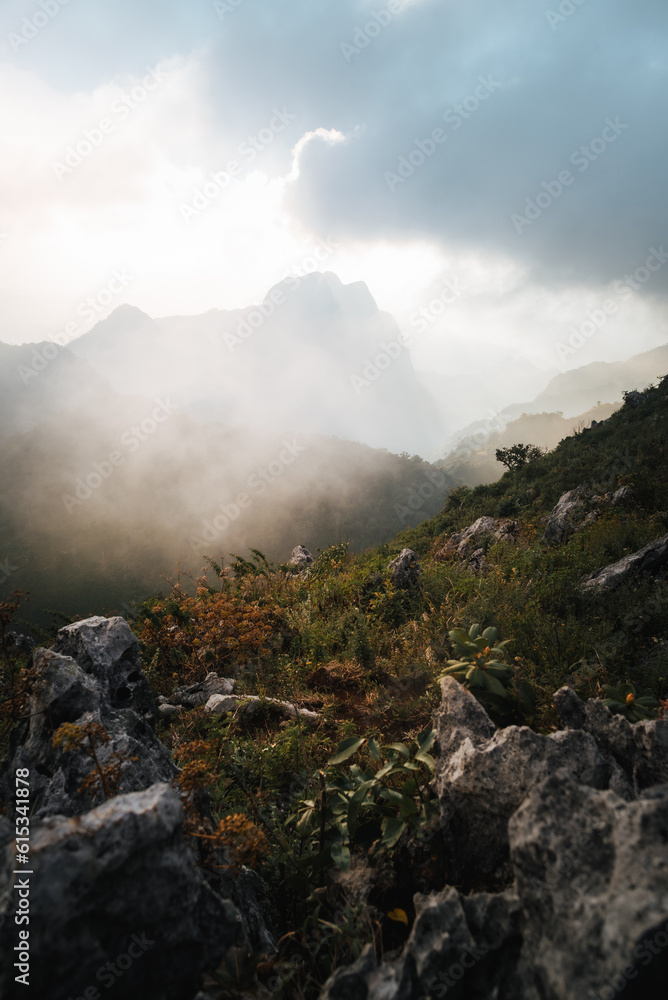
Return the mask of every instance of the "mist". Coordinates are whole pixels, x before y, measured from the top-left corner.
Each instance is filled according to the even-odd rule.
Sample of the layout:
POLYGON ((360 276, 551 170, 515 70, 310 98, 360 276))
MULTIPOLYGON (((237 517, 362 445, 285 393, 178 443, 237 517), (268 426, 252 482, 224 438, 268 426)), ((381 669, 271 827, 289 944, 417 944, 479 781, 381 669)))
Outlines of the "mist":
POLYGON ((660 2, 561 4, 554 9, 516 0, 502 9, 487 0, 465 7, 425 0, 387 3, 244 0, 234 4, 88 0, 85 5, 14 0, 0 10, 0 469, 0 594, 26 586, 39 615, 52 606, 70 614, 117 608, 168 584, 163 578, 257 548, 281 562, 299 542, 316 549, 345 540, 358 549, 383 543, 442 508, 451 486, 500 474, 490 457, 494 444, 520 432, 551 448, 573 420, 619 404, 624 390, 649 383, 664 362, 668 262, 664 177, 667 13, 660 2))

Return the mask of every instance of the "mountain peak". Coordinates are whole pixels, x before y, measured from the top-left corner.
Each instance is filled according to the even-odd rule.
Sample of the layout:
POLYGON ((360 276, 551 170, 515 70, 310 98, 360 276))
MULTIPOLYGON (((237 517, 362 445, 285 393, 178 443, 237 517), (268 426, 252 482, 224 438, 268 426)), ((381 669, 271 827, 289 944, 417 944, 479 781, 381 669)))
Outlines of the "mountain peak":
POLYGON ((339 311, 361 317, 368 317, 378 313, 378 307, 366 284, 360 281, 345 285, 334 272, 313 271, 303 275, 291 275, 283 279, 267 292, 264 301, 270 300, 273 294, 280 292, 289 300, 293 301, 296 306, 310 309, 316 307, 326 312, 339 311))

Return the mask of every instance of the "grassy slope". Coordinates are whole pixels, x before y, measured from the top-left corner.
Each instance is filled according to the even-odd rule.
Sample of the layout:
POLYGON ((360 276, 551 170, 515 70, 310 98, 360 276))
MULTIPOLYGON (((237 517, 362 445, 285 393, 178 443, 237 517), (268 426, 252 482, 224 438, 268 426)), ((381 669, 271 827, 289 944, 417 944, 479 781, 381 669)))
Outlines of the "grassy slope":
MULTIPOLYGON (((428 724, 440 697, 437 682, 447 650, 447 630, 477 622, 498 627, 521 676, 532 681, 538 697, 538 713, 526 721, 545 732, 556 727, 550 696, 567 680, 585 697, 595 695, 599 683, 633 681, 641 694, 667 697, 668 587, 664 576, 633 580, 606 598, 582 595, 581 576, 634 550, 668 531, 668 379, 663 385, 649 390, 641 407, 627 404, 604 425, 565 439, 554 451, 492 485, 455 490, 441 513, 398 535, 393 542, 353 556, 343 544, 324 551, 309 576, 302 579, 257 560, 234 577, 220 571, 209 581, 201 579, 195 597, 180 591, 141 606, 136 623, 149 680, 157 693, 169 693, 176 684, 201 679, 210 668, 237 679, 237 692, 284 698, 320 712, 317 727, 282 723, 268 710, 250 724, 240 714, 212 718, 199 708, 160 725, 163 738, 195 785, 202 779, 211 794, 216 818, 245 813, 251 833, 258 824, 272 843, 260 869, 268 885, 275 927, 285 939, 270 974, 296 986, 281 995, 314 998, 332 967, 352 960, 372 934, 368 911, 339 902, 336 912, 308 879, 308 841, 302 841, 290 816, 303 799, 320 801, 319 772, 339 742, 352 734, 376 738, 382 746, 399 739, 409 742, 428 724), (564 547, 549 548, 542 540, 546 517, 563 492, 583 484, 599 495, 626 483, 633 486, 635 500, 626 509, 602 503, 598 520, 576 532, 564 547), (484 515, 519 519, 519 542, 488 546, 486 572, 475 576, 454 562, 437 562, 432 558, 451 533, 484 515), (423 570, 418 587, 413 592, 396 591, 387 572, 388 561, 407 545, 419 552, 423 570)), ((409 930, 386 916, 397 905, 411 915, 412 892, 438 888, 444 878, 436 834, 386 853, 378 862, 387 875, 387 894, 375 902, 384 949, 396 947, 409 930)), ((377 771, 366 744, 350 761, 377 771)), ((429 794, 426 774, 421 794, 429 794)))

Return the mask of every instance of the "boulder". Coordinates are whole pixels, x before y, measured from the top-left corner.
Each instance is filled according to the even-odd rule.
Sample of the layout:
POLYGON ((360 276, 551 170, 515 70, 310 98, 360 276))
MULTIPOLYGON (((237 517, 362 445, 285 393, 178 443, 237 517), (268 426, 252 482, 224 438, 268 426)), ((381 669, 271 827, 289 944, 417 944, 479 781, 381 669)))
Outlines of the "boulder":
POLYGON ((388 569, 392 576, 393 581, 398 588, 405 589, 416 585, 422 572, 419 562, 419 557, 414 551, 408 548, 404 548, 398 556, 388 564, 388 569))
POLYGON ((158 702, 158 709, 161 715, 174 715, 181 709, 191 709, 205 704, 214 696, 223 696, 231 694, 234 688, 235 680, 221 677, 215 672, 209 672, 203 681, 190 685, 179 687, 169 698, 159 697, 158 702))
POLYGON ((551 513, 545 531, 544 540, 550 544, 557 545, 565 544, 575 529, 571 519, 571 514, 582 506, 581 496, 585 486, 580 486, 575 489, 564 493, 551 513))
POLYGON ((665 841, 668 828, 668 787, 660 786, 653 795, 625 803, 612 792, 596 790, 578 783, 563 772, 557 772, 535 787, 509 822, 511 856, 522 913, 522 950, 514 973, 519 995, 528 1000, 565 1000, 570 997, 606 997, 618 994, 639 999, 665 997, 668 977, 668 854, 665 841))
POLYGON ((9 756, 0 773, 0 793, 7 806, 11 800, 11 781, 17 767, 30 768, 32 801, 35 820, 55 814, 73 816, 86 811, 101 802, 110 790, 114 794, 139 791, 161 781, 168 781, 178 773, 169 753, 154 732, 155 702, 140 667, 138 641, 123 618, 90 618, 61 629, 52 650, 37 648, 33 655, 36 678, 30 697, 30 718, 15 729, 10 740, 9 756), (97 764, 85 747, 68 750, 52 744, 54 735, 63 722, 82 727, 90 724, 98 726, 101 737, 96 748, 97 764))
POLYGON ((608 591, 613 589, 633 576, 645 573, 653 573, 665 567, 668 562, 668 533, 661 538, 648 544, 636 552, 628 555, 614 563, 597 570, 582 579, 582 587, 587 592, 594 593, 608 591))
POLYGON ((303 572, 316 561, 310 551, 300 544, 295 547, 292 552, 291 557, 288 561, 287 565, 293 565, 303 572))
POLYGON ((599 1000, 620 995, 629 1000, 654 1000, 668 995, 668 754, 667 731, 660 722, 630 724, 595 701, 584 705, 569 687, 558 691, 554 702, 570 728, 545 736, 514 726, 497 732, 476 699, 450 677, 442 682, 443 701, 435 716, 437 767, 434 785, 439 794, 448 850, 460 860, 449 875, 470 884, 489 880, 498 841, 506 843, 507 878, 496 890, 465 894, 448 884, 441 892, 414 896, 415 919, 402 953, 390 961, 377 961, 370 946, 352 966, 337 970, 326 983, 320 1000, 433 1000, 447 995, 455 1000, 599 1000), (631 756, 626 771, 635 775, 634 784, 617 764, 627 752, 631 756), (640 789, 639 774, 648 785, 640 789))
POLYGON ((632 500, 634 492, 631 486, 626 485, 621 487, 610 495, 610 503, 613 505, 618 505, 626 503, 632 500))
MULTIPOLYGON (((30 955, 30 989, 15 981, 15 972, 6 962, 0 979, 0 994, 7 1000, 28 995, 36 1000, 59 1000, 92 995, 133 1000, 188 1000, 198 989, 204 969, 216 966, 225 952, 239 938, 240 926, 233 904, 220 899, 203 881, 182 838, 182 806, 178 794, 166 784, 157 784, 141 792, 118 796, 77 818, 52 817, 33 829, 30 856, 30 955)), ((17 879, 11 845, 0 875, 0 912, 7 917, 0 933, 0 950, 11 956, 18 939, 13 914, 17 904, 17 879)))
POLYGON ((487 515, 479 518, 468 527, 452 534, 445 545, 438 551, 434 557, 436 561, 443 561, 454 556, 459 557, 461 561, 461 568, 467 568, 474 572, 480 572, 487 566, 483 548, 481 544, 485 536, 494 542, 512 542, 516 540, 520 523, 514 520, 502 519, 495 520, 487 515))

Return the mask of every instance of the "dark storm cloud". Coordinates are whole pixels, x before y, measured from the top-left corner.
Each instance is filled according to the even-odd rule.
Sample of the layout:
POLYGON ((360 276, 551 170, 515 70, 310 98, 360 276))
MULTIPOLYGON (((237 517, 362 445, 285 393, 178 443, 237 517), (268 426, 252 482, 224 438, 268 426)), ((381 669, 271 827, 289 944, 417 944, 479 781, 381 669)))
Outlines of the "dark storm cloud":
MULTIPOLYGON (((666 114, 668 109, 667 10, 659 0, 633 4, 595 0, 540 4, 526 0, 500 5, 494 0, 460 4, 423 0, 393 14, 388 3, 246 1, 221 19, 220 37, 212 41, 212 66, 225 122, 259 120, 275 102, 298 113, 301 129, 337 129, 348 137, 341 144, 312 141, 302 153, 300 175, 289 195, 293 213, 316 231, 358 238, 425 236, 463 247, 505 253, 533 267, 538 281, 597 283, 618 277, 644 261, 650 247, 668 243, 665 188, 666 114)), ((668 286, 668 267, 653 280, 652 292, 668 286)))

